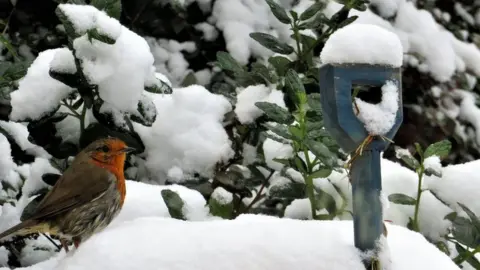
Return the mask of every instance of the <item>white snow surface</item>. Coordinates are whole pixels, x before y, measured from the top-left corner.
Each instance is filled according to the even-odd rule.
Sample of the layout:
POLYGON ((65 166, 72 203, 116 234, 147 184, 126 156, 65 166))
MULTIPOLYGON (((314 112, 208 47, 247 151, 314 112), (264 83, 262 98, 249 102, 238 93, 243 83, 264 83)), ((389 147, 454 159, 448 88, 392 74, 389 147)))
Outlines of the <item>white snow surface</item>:
POLYGON ((266 102, 273 103, 281 107, 286 109, 285 103, 283 99, 283 92, 268 86, 261 84, 259 85, 255 85, 249 86, 243 89, 237 89, 238 94, 237 97, 237 101, 235 109, 235 113, 240 123, 245 124, 251 123, 255 121, 255 119, 263 115, 263 111, 254 104, 257 102, 266 102))
POLYGON ((50 77, 49 72, 50 68, 50 64, 54 58, 57 52, 61 52, 65 49, 60 48, 56 49, 52 49, 41 52, 28 69, 26 75, 19 82, 19 88, 11 93, 11 99, 12 111, 9 118, 14 121, 21 121, 27 119, 35 120, 39 119, 55 109, 59 105, 61 100, 67 97, 74 89, 50 77))
MULTIPOLYGON (((118 270, 138 268, 146 270, 161 269, 226 269, 230 270, 239 269, 285 270, 290 269, 363 269, 360 255, 353 245, 352 221, 327 221, 321 222, 274 218, 265 216, 244 215, 232 221, 220 220, 205 222, 186 222, 172 219, 155 217, 140 218, 120 224, 94 236, 82 244, 80 248, 65 256, 63 253, 48 261, 25 269, 35 270, 52 269, 75 270, 79 269, 102 270, 114 269, 118 270), (139 245, 144 248, 131 248, 139 245)), ((447 270, 459 269, 448 257, 427 241, 419 234, 398 226, 387 225, 389 236, 386 240, 392 261, 383 261, 385 269, 397 270, 410 269, 442 269, 447 270)))
MULTIPOLYGON (((393 81, 387 81, 382 87, 382 101, 378 104, 372 104, 364 101, 358 98, 355 98, 358 109, 357 117, 363 122, 367 131, 372 135, 383 135, 390 131, 395 122, 396 115, 399 106, 398 93, 398 87, 393 81)), ((354 110, 356 109, 354 105, 354 110)))
POLYGON ((191 174, 197 172, 205 176, 209 176, 217 162, 224 162, 234 156, 230 141, 222 123, 225 114, 233 109, 227 99, 220 95, 212 94, 201 85, 194 85, 183 88, 174 88, 171 95, 152 94, 148 93, 153 100, 157 110, 157 117, 152 127, 146 127, 139 124, 134 124, 136 129, 146 146, 146 165, 154 179, 161 183, 165 181, 168 171, 175 166, 181 169, 184 174, 191 174))
MULTIPOLYGON (((107 229, 88 240, 76 251, 66 256, 62 253, 49 260, 25 269, 37 270, 50 269, 128 269, 133 262, 144 269, 156 269, 160 267, 180 269, 188 269, 194 266, 215 269, 257 269, 252 267, 263 269, 274 269, 301 264, 303 269, 316 268, 320 260, 335 269, 356 269, 359 254, 353 249, 352 225, 350 221, 317 222, 270 218, 259 216, 240 216, 236 221, 219 221, 209 215, 205 199, 197 192, 178 185, 168 186, 151 185, 127 180, 127 197, 122 211, 107 229), (183 211, 189 222, 171 220, 159 192, 166 188, 178 192, 185 204, 183 211), (172 251, 172 256, 158 256, 158 247, 166 247, 162 253, 172 251), (145 246, 151 244, 153 248, 143 249, 131 249, 135 244, 145 246), (322 241, 301 241, 297 239, 322 239, 322 241), (218 246, 222 246, 222 256, 218 257, 218 246), (228 233, 239 237, 225 237, 228 233), (251 267, 242 263, 252 263, 251 267), (124 261, 117 258, 129 258, 124 261)), ((458 269, 448 257, 426 242, 423 237, 404 228, 413 213, 413 207, 389 203, 384 218, 392 221, 394 225, 387 224, 388 232, 387 242, 390 251, 391 269, 458 269)), ((480 213, 480 206, 475 200, 480 194, 480 179, 475 172, 479 161, 459 165, 443 167, 443 178, 425 177, 425 184, 453 207, 457 201, 467 203, 475 213, 480 213)), ((444 205, 427 191, 424 191, 420 207, 420 226, 422 233, 437 240, 451 224, 442 218, 453 210, 444 205)), ((383 192, 385 196, 398 192, 415 197, 417 177, 414 172, 388 160, 382 160, 382 172, 383 192)), ((346 174, 334 172, 329 178, 347 197, 348 207, 351 211, 351 192, 346 174)), ((309 205, 307 201, 299 203, 296 207, 290 207, 285 216, 292 218, 308 218, 309 205)), ((15 207, 6 204, 2 208, 2 219, 9 216, 10 226, 18 222, 11 218, 17 216, 25 204, 15 207)), ((31 169, 30 175, 40 175, 51 170, 43 158, 37 169, 31 169)), ((328 189, 329 181, 325 181, 320 185, 338 201, 339 197, 333 189, 328 189)), ((26 180, 36 186, 42 181, 37 177, 26 180)), ((344 219, 351 219, 346 215, 344 219)))
POLYGON ((334 32, 329 38, 325 44, 320 56, 322 63, 339 64, 353 64, 353 63, 386 65, 394 67, 401 67, 403 60, 403 47, 398 37, 392 32, 373 24, 350 24, 334 32))

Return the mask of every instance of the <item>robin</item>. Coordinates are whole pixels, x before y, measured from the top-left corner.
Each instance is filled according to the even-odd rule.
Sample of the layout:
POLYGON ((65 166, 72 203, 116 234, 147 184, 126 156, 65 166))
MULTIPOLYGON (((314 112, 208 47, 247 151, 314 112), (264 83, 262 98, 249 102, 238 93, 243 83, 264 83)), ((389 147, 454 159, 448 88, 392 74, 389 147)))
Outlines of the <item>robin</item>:
POLYGON ((94 141, 77 155, 71 165, 63 174, 37 207, 31 217, 0 234, 0 239, 13 235, 26 235, 38 232, 48 233, 58 236, 64 249, 68 252, 67 240, 73 241, 75 248, 92 235, 106 227, 116 216, 122 208, 126 193, 124 173, 124 164, 127 153, 135 149, 127 146, 123 141, 116 138, 107 138, 94 141))

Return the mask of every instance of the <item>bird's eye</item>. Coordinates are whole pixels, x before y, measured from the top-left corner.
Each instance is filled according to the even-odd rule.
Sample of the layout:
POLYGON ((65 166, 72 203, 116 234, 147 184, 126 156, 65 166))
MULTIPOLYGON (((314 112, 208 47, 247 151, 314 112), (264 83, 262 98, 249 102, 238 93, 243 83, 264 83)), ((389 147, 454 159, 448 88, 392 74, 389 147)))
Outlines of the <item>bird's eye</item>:
POLYGON ((109 147, 105 145, 96 149, 98 150, 96 151, 109 152, 109 147))

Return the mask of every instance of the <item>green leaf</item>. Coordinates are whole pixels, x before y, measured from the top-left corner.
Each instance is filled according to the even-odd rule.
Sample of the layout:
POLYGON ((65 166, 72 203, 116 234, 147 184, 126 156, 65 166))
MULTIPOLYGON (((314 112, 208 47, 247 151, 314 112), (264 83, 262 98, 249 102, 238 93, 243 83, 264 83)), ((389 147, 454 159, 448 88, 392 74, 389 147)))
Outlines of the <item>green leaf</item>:
POLYGON ((409 153, 407 154, 400 151, 397 151, 396 154, 408 167, 414 170, 416 170, 420 167, 420 163, 409 153))
POLYGON ((315 15, 320 11, 326 7, 326 4, 322 1, 318 1, 306 9, 300 16, 300 20, 307 20, 314 16, 315 15))
POLYGON ((152 100, 151 98, 144 94, 142 94, 137 106, 137 111, 135 114, 131 114, 131 120, 135 122, 139 123, 145 126, 149 126, 150 128, 155 121, 157 115, 157 111, 155 105, 152 100))
POLYGON ((12 45, 6 38, 4 35, 5 34, 0 34, 0 42, 16 59, 18 56, 16 52, 16 51, 12 45))
POLYGON ((312 153, 317 157, 326 165, 330 167, 333 167, 335 162, 334 157, 335 155, 321 142, 316 141, 311 139, 306 139, 305 144, 312 153))
POLYGON ((284 76, 288 68, 288 64, 292 63, 291 62, 288 58, 281 56, 273 56, 269 58, 268 61, 275 69, 275 70, 279 76, 284 76))
POLYGON ((469 219, 463 217, 457 216, 452 222, 452 234, 455 239, 459 242, 469 247, 474 248, 480 244, 480 235, 478 231, 469 219))
POLYGON ((293 69, 289 69, 286 74, 285 79, 285 83, 287 87, 288 88, 294 92, 296 93, 299 92, 305 92, 305 89, 303 84, 298 74, 293 69))
POLYGON ((396 204, 407 205, 415 205, 417 200, 407 195, 399 193, 395 193, 388 196, 389 201, 390 201, 396 204))
POLYGON ((217 187, 214 191, 210 198, 208 202, 209 209, 211 214, 225 219, 231 219, 233 216, 234 207, 233 204, 233 194, 232 194, 221 187, 217 187), (227 197, 231 196, 231 198, 227 197))
POLYGON ((320 28, 330 21, 329 20, 323 13, 317 13, 313 19, 300 23, 299 26, 300 29, 313 29, 315 30, 320 28))
POLYGON ((317 170, 313 172, 310 176, 312 179, 321 178, 325 178, 329 176, 332 172, 332 169, 328 168, 323 168, 318 170, 317 170))
POLYGON ((63 73, 50 69, 49 72, 50 77, 61 82, 66 85, 70 87, 75 88, 80 87, 82 83, 80 77, 75 72, 74 74, 68 73, 63 73))
MULTIPOLYGON (((458 253, 459 255, 454 259, 458 258, 458 260, 464 260, 462 259, 468 256, 469 257, 465 260, 475 269, 480 269, 480 263, 476 257, 474 256, 470 256, 470 252, 459 244, 455 242, 455 246, 456 250, 458 253)), ((453 260, 457 263, 458 264, 457 260, 453 260)))
POLYGON ((295 169, 300 172, 302 173, 306 173, 307 171, 307 166, 304 161, 305 160, 301 159, 297 154, 293 159, 295 165, 295 169))
POLYGON ((274 16, 281 22, 285 24, 289 24, 291 23, 291 19, 290 18, 286 12, 284 8, 283 8, 279 5, 273 0, 266 0, 266 2, 269 6, 274 16))
POLYGON ((271 35, 264 33, 256 32, 254 32, 249 34, 250 37, 255 40, 263 46, 269 49, 274 52, 286 55, 293 53, 294 51, 293 47, 287 44, 280 41, 275 37, 271 35))
POLYGON ((290 166, 290 160, 287 159, 275 158, 272 160, 274 161, 287 166, 290 166))
POLYGON ((161 193, 162 197, 168 209, 169 213, 172 218, 183 220, 187 220, 186 219, 183 213, 183 209, 184 203, 180 196, 175 192, 171 190, 167 189, 165 189, 161 191, 161 193))
POLYGON ((276 104, 267 102, 257 102, 256 101, 255 106, 262 110, 267 116, 269 118, 273 121, 277 123, 284 124, 291 124, 294 120, 293 116, 290 113, 287 109, 283 108, 276 104))
POLYGON ((303 140, 303 136, 302 132, 298 126, 289 126, 288 129, 290 133, 293 137, 294 138, 299 141, 303 140))
POLYGON ((197 84, 197 80, 194 73, 191 70, 185 77, 181 83, 182 88, 183 87, 187 87, 188 86, 197 84))
POLYGON ((419 154, 423 161, 424 155, 424 153, 422 148, 420 144, 418 143, 414 143, 417 153, 419 154))
POLYGON ((278 136, 270 134, 266 132, 263 132, 264 136, 265 136, 270 139, 271 139, 280 143, 286 144, 290 144, 290 140, 289 142, 288 140, 278 136))
POLYGON ((73 24, 66 15, 61 9, 62 6, 58 5, 55 11, 55 12, 61 23, 62 23, 69 38, 73 40, 75 38, 79 37, 79 35, 76 31, 73 25, 73 24))
POLYGON ((314 190, 318 193, 315 196, 316 206, 316 210, 326 209, 333 217, 336 214, 337 210, 336 203, 334 197, 328 193, 320 189, 316 189, 314 190))
POLYGON ((480 220, 468 207, 461 203, 457 202, 458 204, 462 209, 462 210, 466 212, 466 213, 470 219, 472 223, 475 227, 478 233, 480 234, 480 220))
POLYGON ((87 35, 90 42, 93 40, 91 39, 95 39, 99 41, 107 44, 112 45, 116 43, 116 40, 111 37, 108 36, 100 33, 98 31, 96 28, 91 29, 87 30, 87 35))
POLYGON ((104 10, 109 16, 114 18, 118 20, 120 19, 122 8, 121 0, 92 0, 90 4, 94 6, 98 9, 100 10, 104 10))
POLYGON ((252 68, 250 73, 257 83, 266 84, 276 83, 277 78, 274 73, 269 70, 266 66, 258 62, 256 62, 252 64, 252 68))
POLYGON ((338 23, 337 29, 344 27, 350 24, 355 21, 358 17, 357 15, 353 15, 355 16, 351 16, 346 19, 339 24, 338 23))
POLYGON ((221 51, 216 53, 216 58, 217 56, 217 61, 216 63, 221 69, 234 72, 243 72, 244 70, 242 66, 228 53, 221 51))
MULTIPOLYGON (((306 48, 313 48, 316 44, 317 41, 316 38, 306 35, 302 34, 300 36, 300 40, 302 45, 302 49, 303 47, 305 52, 306 48)), ((315 66, 314 65, 313 61, 314 55, 314 50, 309 50, 308 54, 303 55, 306 57, 308 66, 311 67, 315 66)))
POLYGON ((305 197, 305 184, 291 181, 286 182, 282 181, 276 181, 272 183, 268 191, 268 196, 271 198, 281 198, 296 199, 300 199, 305 197))
MULTIPOLYGON (((319 116, 321 116, 323 111, 321 105, 321 97, 319 93, 312 93, 307 95, 307 101, 309 108, 309 110, 313 111, 319 116)), ((323 123, 322 126, 323 128, 323 123)))
POLYGON ((277 135, 283 138, 288 139, 292 139, 292 137, 287 128, 285 125, 281 125, 281 124, 274 125, 268 123, 262 125, 277 135))
POLYGON ((173 90, 172 89, 167 83, 159 79, 156 79, 156 84, 150 85, 151 86, 146 86, 144 87, 147 92, 149 92, 159 94, 171 94, 173 90))
POLYGON ((427 148, 424 153, 424 158, 427 158, 431 156, 437 156, 441 158, 446 157, 449 153, 451 149, 452 145, 450 141, 446 140, 442 140, 442 141, 434 143, 427 147, 427 148))

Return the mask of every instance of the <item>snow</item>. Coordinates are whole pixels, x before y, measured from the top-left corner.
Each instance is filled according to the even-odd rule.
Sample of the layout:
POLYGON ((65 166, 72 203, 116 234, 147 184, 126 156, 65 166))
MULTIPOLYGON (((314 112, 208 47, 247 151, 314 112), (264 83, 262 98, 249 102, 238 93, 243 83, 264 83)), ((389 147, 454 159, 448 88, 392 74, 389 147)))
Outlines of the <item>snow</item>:
POLYGON ((62 73, 74 74, 77 70, 77 68, 75 64, 75 60, 72 52, 67 48, 61 48, 56 52, 54 57, 50 64, 51 70, 62 73))
POLYGON ((462 164, 446 166, 442 168, 442 177, 438 177, 433 175, 429 177, 426 177, 426 186, 433 191, 443 200, 448 203, 453 210, 461 212, 462 211, 457 202, 467 205, 476 215, 480 215, 480 202, 476 199, 480 193, 480 179, 478 176, 478 167, 480 162, 478 160, 462 164))
MULTIPOLYGON (((198 269, 208 268, 247 269, 276 269, 302 266, 302 270, 318 267, 318 261, 334 269, 356 269, 360 255, 353 247, 353 233, 351 221, 309 221, 291 220, 287 218, 308 219, 310 206, 308 199, 296 200, 287 208, 284 219, 254 215, 243 215, 232 221, 219 221, 209 215, 205 199, 198 192, 178 185, 168 186, 151 185, 127 180, 127 197, 123 209, 110 226, 87 241, 77 250, 67 256, 62 252, 49 260, 25 269, 35 270, 52 269, 125 269, 129 269, 133 264, 144 269, 157 269, 162 266, 166 268, 189 269, 194 265, 198 269), (176 191, 185 203, 183 211, 190 222, 172 220, 159 192, 164 188, 176 191), (218 246, 222 246, 223 257, 218 257, 218 246), (296 241, 299 239, 322 239, 322 241, 296 241), (154 248, 131 249, 138 245, 154 248), (159 252, 170 256, 157 256, 159 252), (129 258, 125 262, 118 258, 129 258), (159 247, 166 248, 159 251, 159 247)), ((413 207, 389 203, 384 218, 392 221, 393 225, 387 224, 388 235, 387 239, 391 269, 458 269, 449 258, 426 241, 421 235, 403 228, 413 214, 413 207)), ((479 179, 476 173, 478 161, 466 164, 444 167, 443 178, 427 177, 428 186, 448 202, 467 202, 476 213, 480 213, 480 205, 474 204, 480 193, 479 179)), ((451 224, 442 218, 453 210, 444 205, 426 190, 422 196, 420 211, 420 227, 423 233, 435 240, 451 224)), ((417 176, 414 172, 388 160, 382 160, 382 178, 384 196, 400 192, 415 198, 417 176)), ((348 180, 343 173, 333 172, 329 179, 340 187, 350 201, 348 180)), ((5 210, 15 217, 16 209, 7 204, 2 209, 2 219, 6 217, 5 210)))
POLYGON ((170 182, 179 183, 183 182, 184 178, 183 172, 182 169, 176 166, 170 168, 167 173, 167 176, 170 181, 170 182))
POLYGON ((284 166, 284 165, 280 163, 273 160, 273 159, 277 158, 281 159, 284 158, 288 158, 292 156, 293 156, 293 149, 291 145, 283 144, 274 140, 268 138, 263 142, 263 147, 265 159, 266 164, 271 168, 275 170, 281 170, 284 166))
POLYGON ((117 109, 123 111, 135 111, 140 98, 145 86, 145 82, 149 80, 152 75, 152 68, 154 60, 146 40, 135 33, 122 26, 122 31, 115 44, 111 45, 92 39, 90 42, 86 34, 72 41, 76 55, 81 61, 82 70, 90 83, 98 85, 99 94, 102 99, 117 109))
POLYGON ((399 0, 370 0, 371 5, 374 5, 378 10, 381 16, 386 18, 394 16, 398 8, 399 0))
POLYGON ((0 120, 0 128, 6 131, 12 137, 19 147, 27 153, 39 157, 48 158, 52 157, 41 147, 33 144, 28 140, 29 133, 26 126, 20 123, 10 121, 8 122, 0 120))
MULTIPOLYGON (((466 68, 479 76, 480 72, 480 51, 474 44, 461 41, 456 38, 442 26, 437 23, 431 13, 425 10, 416 8, 412 1, 398 0, 374 0, 370 3, 378 8, 381 17, 368 10, 364 12, 353 10, 350 11, 349 16, 358 16, 360 17, 351 24, 373 24, 381 27, 396 34, 401 41, 403 48, 403 52, 420 56, 424 62, 419 66, 424 73, 428 73, 435 79, 440 82, 445 82, 451 79, 456 71, 462 72, 466 68), (390 18, 393 13, 396 15, 392 21, 388 21, 384 18, 390 18)), ((331 17, 342 6, 331 1, 323 12, 327 17, 331 17)), ((440 15, 446 21, 450 21, 450 16, 447 12, 440 15)), ((358 43, 352 43, 352 47, 358 43)))
POLYGON ((54 58, 57 52, 64 50, 60 48, 42 51, 28 69, 26 76, 19 81, 19 89, 11 93, 11 99, 12 111, 9 118, 14 121, 21 121, 25 119, 37 120, 54 110, 59 105, 60 101, 68 96, 74 89, 50 77, 49 74, 50 64, 54 58))
POLYGON ((350 24, 334 32, 329 38, 325 44, 320 56, 322 63, 326 64, 328 63, 335 64, 356 63, 371 64, 386 65, 394 67, 401 67, 403 60, 403 47, 398 37, 393 33, 378 26, 370 24, 350 24))
POLYGON ((201 31, 203 34, 204 39, 208 41, 212 41, 216 40, 218 36, 218 32, 213 25, 210 24, 206 22, 202 22, 195 25, 195 29, 201 31))
POLYGON ((87 31, 93 29, 97 29, 99 33, 107 36, 115 40, 119 37, 122 31, 122 27, 118 21, 110 17, 93 6, 89 5, 63 4, 59 4, 59 8, 66 16, 71 23, 72 23, 76 33, 80 36, 84 35, 87 31))
POLYGON ((258 108, 255 104, 257 102, 268 102, 276 104, 283 108, 287 108, 283 99, 283 92, 262 84, 256 85, 249 86, 243 89, 237 89, 238 94, 237 97, 237 102, 234 110, 240 123, 245 124, 252 123, 259 117, 263 115, 263 111, 258 108))
POLYGON ((146 40, 154 57, 154 65, 157 71, 171 80, 170 86, 179 86, 183 79, 190 71, 189 64, 184 57, 182 51, 192 52, 196 50, 195 44, 191 42, 180 43, 174 40, 160 39, 156 39, 152 37, 145 37, 146 40))
POLYGON ((277 37, 282 41, 293 43, 289 36, 290 35, 289 26, 282 24, 274 17, 265 1, 237 0, 221 0, 214 2, 212 12, 211 21, 218 29, 222 31, 226 44, 227 51, 241 64, 247 64, 250 56, 257 57, 267 57, 272 56, 273 52, 263 47, 248 35, 252 32, 262 32, 271 34, 277 37))
POLYGON ((424 160, 424 166, 426 170, 432 171, 438 174, 441 174, 442 170, 442 167, 440 159, 438 156, 430 156, 424 160))
MULTIPOLYGON (((283 270, 300 268, 305 270, 322 268, 331 269, 363 269, 360 254, 353 246, 353 233, 351 221, 304 221, 252 215, 243 215, 233 221, 219 220, 204 222, 187 222, 156 217, 142 218, 127 222, 93 236, 77 250, 66 256, 62 254, 47 262, 26 269, 34 270, 49 269, 75 270, 80 269, 115 269, 119 270, 137 268, 146 270, 163 268, 168 269, 226 269, 230 270, 239 269, 283 270), (299 239, 322 239, 315 241, 299 241, 299 239), (130 248, 139 245, 143 248, 130 248), (222 247, 220 254, 217 247, 222 247)), ((459 269, 448 257, 424 239, 421 235, 401 227, 387 224, 389 235, 387 239, 391 262, 385 261, 385 269, 393 270, 410 269, 459 269)))
POLYGON ((357 117, 363 122, 368 133, 372 135, 383 135, 390 131, 395 122, 396 115, 398 108, 398 87, 393 81, 387 81, 382 87, 382 101, 378 104, 374 104, 368 103, 358 98, 355 98, 355 102, 358 109, 357 117))
POLYGON ((211 197, 212 198, 216 201, 222 205, 226 205, 232 203, 233 201, 233 194, 221 187, 217 187, 212 194, 211 197))
POLYGON ((9 251, 3 246, 1 247, 0 248, 0 267, 3 266, 8 266, 8 259, 9 251))
POLYGON ((157 111, 157 118, 151 127, 145 127, 138 124, 134 125, 146 147, 146 165, 154 180, 160 183, 164 182, 168 172, 171 168, 176 166, 182 170, 184 174, 192 174, 196 172, 208 177, 218 162, 224 162, 234 156, 230 141, 226 132, 222 125, 224 115, 232 109, 231 105, 227 99, 220 95, 212 94, 202 86, 194 85, 183 88, 174 88, 172 95, 149 94, 155 104, 157 111))

